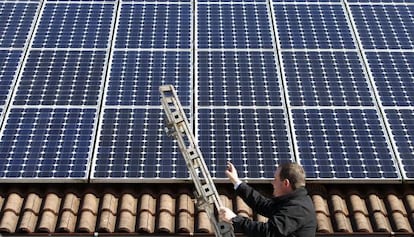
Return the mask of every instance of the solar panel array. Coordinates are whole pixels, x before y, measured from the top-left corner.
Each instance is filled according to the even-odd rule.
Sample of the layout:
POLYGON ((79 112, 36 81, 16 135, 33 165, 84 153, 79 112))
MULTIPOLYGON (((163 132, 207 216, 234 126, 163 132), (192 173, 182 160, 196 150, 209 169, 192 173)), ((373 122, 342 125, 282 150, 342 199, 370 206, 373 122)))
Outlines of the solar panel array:
POLYGON ((225 179, 224 170, 228 159, 234 163, 243 179, 260 182, 273 178, 275 166, 281 162, 296 161, 303 165, 309 180, 331 182, 397 182, 414 181, 414 4, 407 0, 191 0, 151 1, 130 0, 96 1, 66 1, 48 0, 12 1, 0 0, 0 179, 10 182, 143 182, 188 180, 189 174, 175 142, 164 134, 164 115, 160 105, 158 87, 164 84, 174 84, 212 176, 217 180, 225 179))

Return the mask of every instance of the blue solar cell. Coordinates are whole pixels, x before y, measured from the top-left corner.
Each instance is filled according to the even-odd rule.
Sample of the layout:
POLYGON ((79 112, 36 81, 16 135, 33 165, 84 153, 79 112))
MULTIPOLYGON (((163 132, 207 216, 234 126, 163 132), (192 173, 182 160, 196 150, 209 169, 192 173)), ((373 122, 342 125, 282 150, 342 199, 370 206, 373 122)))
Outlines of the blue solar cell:
POLYGON ((102 85, 104 68, 106 57, 106 51, 48 51, 32 50, 29 55, 22 74, 13 103, 15 105, 97 105, 99 98, 102 85))
POLYGON ((91 153, 91 146, 93 138, 96 109, 90 109, 38 108, 12 108, 6 120, 6 125, 1 135, 0 142, 0 178, 87 178, 89 161, 91 153))
POLYGON ((272 35, 269 16, 266 5, 262 4, 197 4, 197 26, 198 48, 273 48, 272 35))
POLYGON ((225 178, 226 161, 231 160, 239 170, 239 177, 252 179, 257 178, 274 178, 275 165, 281 162, 291 161, 292 157, 288 134, 287 130, 285 112, 281 109, 251 109, 247 108, 235 109, 227 109, 211 108, 211 109, 198 109, 198 139, 201 150, 212 177, 219 178, 225 178))
POLYGON ((29 31, 32 25, 39 3, 22 3, 0 2, 0 48, 2 47, 6 48, 8 47, 23 48, 29 34, 29 31))
POLYGON ((198 90, 198 105, 203 106, 218 106, 227 105, 231 106, 235 105, 248 106, 282 106, 280 88, 278 80, 277 66, 273 52, 198 52, 198 82, 197 86, 198 90))
POLYGON ((4 105, 5 105, 7 99, 10 93, 11 85, 12 87, 13 80, 17 73, 17 71, 18 65, 22 55, 22 51, 16 50, 0 50, 0 107, 4 105))
POLYGON ((282 55, 283 60, 285 77, 287 82, 287 89, 290 105, 295 106, 373 106, 373 98, 369 88, 362 64, 356 52, 283 52, 282 55))
POLYGON ((406 177, 410 179, 414 179, 414 109, 386 109, 385 111, 387 119, 391 129, 392 137, 394 139, 397 150, 397 157, 399 158, 402 165, 403 172, 405 173, 406 177))
POLYGON ((160 105, 159 86, 165 84, 171 84, 175 86, 180 95, 182 105, 186 106, 190 105, 192 91, 191 86, 191 57, 190 52, 175 52, 131 51, 127 52, 123 51, 115 51, 114 53, 108 87, 106 97, 106 105, 160 105))
POLYGON ((414 49, 414 5, 367 5, 350 5, 351 10, 359 36, 365 49, 414 49))
POLYGON ((131 109, 125 108, 111 109, 107 108, 104 111, 99 140, 93 172, 94 178, 189 178, 185 162, 173 140, 164 133, 164 112, 160 109, 131 109))
POLYGON ((191 45, 191 4, 122 4, 118 29, 115 42, 116 48, 171 48, 190 49, 191 45))
POLYGON ((282 48, 311 49, 355 49, 355 45, 349 25, 346 19, 345 12, 340 4, 335 4, 327 5, 329 4, 275 4, 274 7, 276 23, 279 37, 282 48))
POLYGON ((398 179, 398 170, 391 154, 392 150, 388 144, 376 110, 370 109, 309 109, 305 110, 301 109, 293 109, 292 111, 296 143, 299 153, 299 161, 304 167, 308 178, 332 179, 333 178, 348 178, 363 179, 367 178, 376 179, 398 179))
POLYGON ((366 52, 366 54, 375 83, 375 85, 379 93, 381 104, 384 106, 414 106, 414 62, 414 52, 366 52))
POLYGON ((37 48, 108 48, 112 21, 113 22, 114 4, 104 4, 100 3, 96 4, 56 3, 46 3, 34 40, 32 47, 37 48))
POLYGON ((412 3, 412 0, 346 0, 350 3, 412 3))

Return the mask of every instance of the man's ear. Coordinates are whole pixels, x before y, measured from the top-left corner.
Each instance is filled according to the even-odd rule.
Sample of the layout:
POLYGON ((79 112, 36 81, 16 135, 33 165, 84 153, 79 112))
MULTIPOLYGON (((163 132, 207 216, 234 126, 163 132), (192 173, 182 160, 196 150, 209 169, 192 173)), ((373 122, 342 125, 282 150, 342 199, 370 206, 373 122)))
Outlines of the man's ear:
POLYGON ((290 187, 290 183, 289 179, 284 179, 283 183, 285 187, 290 187))

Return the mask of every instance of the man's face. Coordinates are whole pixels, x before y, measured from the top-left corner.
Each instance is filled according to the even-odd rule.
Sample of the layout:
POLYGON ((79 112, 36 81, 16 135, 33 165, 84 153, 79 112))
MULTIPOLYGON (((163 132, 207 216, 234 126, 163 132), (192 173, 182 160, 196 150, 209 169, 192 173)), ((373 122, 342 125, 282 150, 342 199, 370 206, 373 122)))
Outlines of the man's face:
POLYGON ((286 194, 290 192, 291 190, 289 180, 281 180, 280 177, 280 172, 279 167, 276 171, 274 176, 274 180, 272 181, 273 191, 273 196, 278 197, 286 194))

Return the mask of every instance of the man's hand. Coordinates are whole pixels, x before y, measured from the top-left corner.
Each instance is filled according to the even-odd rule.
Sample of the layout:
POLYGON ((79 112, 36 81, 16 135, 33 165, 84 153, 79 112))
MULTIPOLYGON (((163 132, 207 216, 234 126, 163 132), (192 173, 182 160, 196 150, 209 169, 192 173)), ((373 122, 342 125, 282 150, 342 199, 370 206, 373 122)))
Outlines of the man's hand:
POLYGON ((225 172, 226 175, 232 183, 233 185, 240 181, 239 177, 238 179, 238 174, 236 169, 232 163, 228 161, 227 164, 227 168, 225 172))
POLYGON ((235 217, 236 217, 236 215, 233 211, 228 208, 224 207, 220 207, 219 212, 219 219, 222 221, 232 224, 232 220, 231 219, 235 217))

